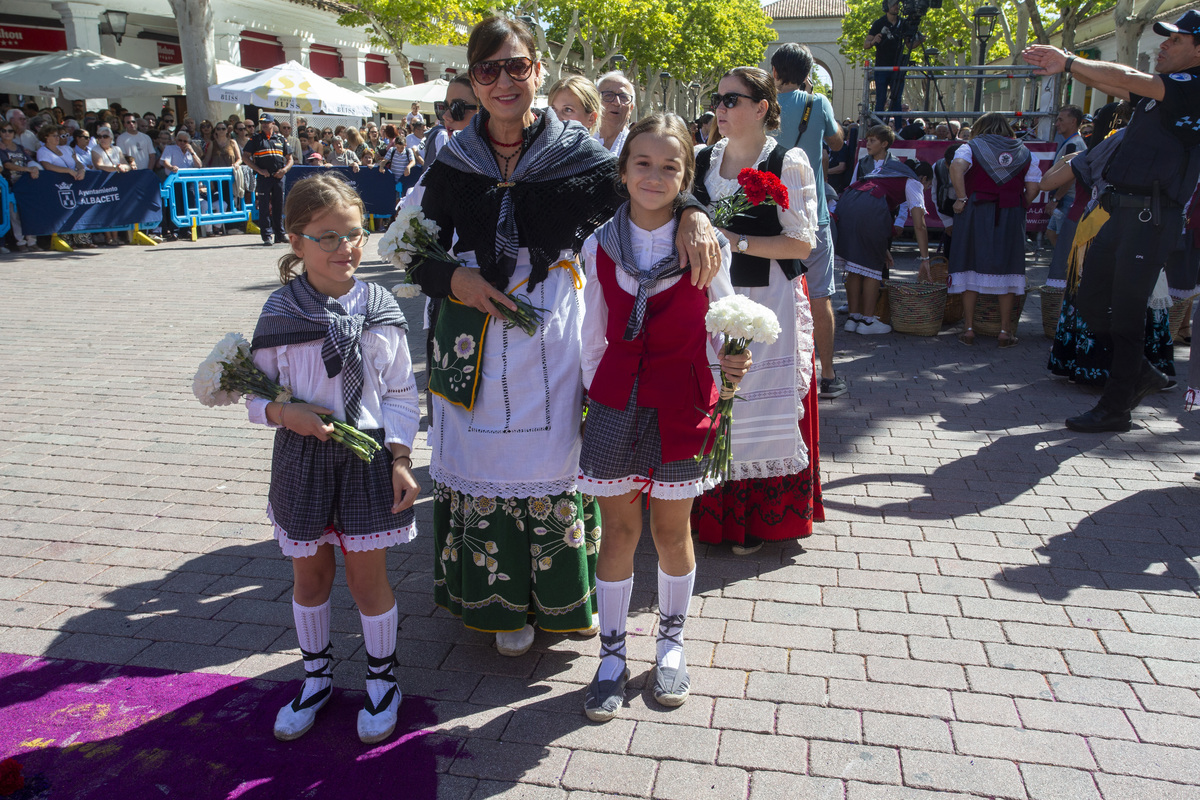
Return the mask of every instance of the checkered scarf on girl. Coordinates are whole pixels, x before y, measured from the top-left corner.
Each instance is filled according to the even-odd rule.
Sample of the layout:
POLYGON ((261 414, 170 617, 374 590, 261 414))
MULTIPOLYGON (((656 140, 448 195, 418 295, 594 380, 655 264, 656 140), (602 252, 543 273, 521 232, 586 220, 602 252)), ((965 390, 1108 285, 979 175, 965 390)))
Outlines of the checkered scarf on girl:
MULTIPOLYGON (((598 228, 595 235, 600 246, 617 264, 625 273, 637 281, 638 287, 633 308, 624 333, 624 341, 632 341, 639 335, 643 327, 649 291, 658 281, 683 274, 684 270, 680 266, 677 245, 673 243, 671 252, 646 270, 639 270, 632 245, 630 209, 627 201, 619 207, 611 220, 598 228)), ((679 227, 677 219, 673 228, 679 227)))
POLYGON ((374 326, 393 325, 407 331, 407 323, 393 296, 384 287, 368 283, 367 313, 352 315, 335 299, 316 290, 303 273, 275 292, 268 298, 256 326, 250 350, 322 340, 322 358, 329 378, 343 374, 343 394, 346 422, 353 425, 358 423, 364 378, 361 342, 363 331, 374 326))

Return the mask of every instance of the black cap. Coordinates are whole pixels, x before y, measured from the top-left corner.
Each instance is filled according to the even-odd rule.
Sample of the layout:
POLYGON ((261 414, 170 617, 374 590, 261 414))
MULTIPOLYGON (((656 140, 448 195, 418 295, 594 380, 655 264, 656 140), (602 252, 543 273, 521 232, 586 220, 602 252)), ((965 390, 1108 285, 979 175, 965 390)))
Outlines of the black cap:
POLYGON ((1168 36, 1174 33, 1179 33, 1195 35, 1200 35, 1200 11, 1193 9, 1186 11, 1175 23, 1156 22, 1153 26, 1154 32, 1162 36, 1168 36))
POLYGON ((258 121, 260 125, 261 124, 267 122, 274 123, 275 119, 273 115, 269 113, 262 113, 259 117, 258 121))

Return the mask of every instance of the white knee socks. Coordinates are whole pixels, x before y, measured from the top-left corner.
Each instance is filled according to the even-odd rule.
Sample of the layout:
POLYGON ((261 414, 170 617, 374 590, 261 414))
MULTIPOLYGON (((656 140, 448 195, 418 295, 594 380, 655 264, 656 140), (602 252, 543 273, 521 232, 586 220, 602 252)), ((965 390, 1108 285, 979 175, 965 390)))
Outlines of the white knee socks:
POLYGON ((678 668, 683 654, 683 638, 682 633, 694 587, 695 568, 684 576, 671 576, 665 573, 660 566, 658 570, 658 584, 660 623, 656 649, 657 662, 667 668, 678 668))
MULTIPOLYGON (((600 633, 604 636, 617 635, 626 632, 626 623, 630 605, 633 582, 633 576, 622 581, 610 582, 596 579, 596 592, 599 615, 600 633)), ((624 671, 624 663, 616 656, 607 656, 601 660, 599 675, 600 680, 617 680, 624 671)), ((619 649, 620 654, 624 654, 624 644, 619 649)))
MULTIPOLYGON (((302 606, 293 599, 293 612, 300 648, 311 653, 320 653, 330 644, 330 623, 331 609, 329 600, 320 606, 312 607, 302 606)), ((332 682, 330 678, 307 678, 303 687, 301 701, 305 701, 314 694, 330 686, 332 682)), ((329 659, 321 659, 306 662, 305 666, 308 671, 326 668, 329 664, 329 659)))
MULTIPOLYGON (((366 652, 377 658, 386 658, 394 655, 396 648, 398 617, 398 607, 394 604, 388 612, 375 616, 366 616, 359 612, 362 623, 366 652)), ((392 684, 376 680, 366 681, 366 689, 374 704, 380 703, 392 684)))

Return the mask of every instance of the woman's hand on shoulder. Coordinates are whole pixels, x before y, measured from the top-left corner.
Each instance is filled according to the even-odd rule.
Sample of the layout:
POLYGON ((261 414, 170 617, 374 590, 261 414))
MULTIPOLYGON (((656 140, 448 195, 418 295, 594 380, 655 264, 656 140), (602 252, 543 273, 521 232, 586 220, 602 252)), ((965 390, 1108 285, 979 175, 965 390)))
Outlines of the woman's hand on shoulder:
POLYGON ((420 486, 412 474, 412 460, 409 454, 395 455, 392 464, 392 481, 394 497, 391 513, 396 514, 412 507, 420 493, 420 486))
POLYGON ((516 311, 516 304, 502 292, 494 287, 480 275, 479 270, 466 267, 458 267, 451 276, 451 291, 455 299, 466 305, 489 314, 498 319, 505 319, 496 307, 501 305, 516 311))
POLYGON ((327 415, 332 413, 331 409, 307 403, 282 403, 279 412, 279 423, 284 427, 299 435, 306 436, 314 436, 322 441, 327 441, 334 428, 332 424, 325 423, 318 415, 327 415))
POLYGON ((727 355, 723 347, 718 360, 723 375, 735 388, 739 383, 746 374, 752 364, 751 350, 747 350, 737 355, 727 355))
POLYGON ((707 288, 719 270, 722 262, 720 248, 715 229, 705 212, 697 208, 690 208, 683 211, 678 229, 676 243, 680 256, 680 266, 686 268, 691 267, 691 284, 700 288, 707 288))

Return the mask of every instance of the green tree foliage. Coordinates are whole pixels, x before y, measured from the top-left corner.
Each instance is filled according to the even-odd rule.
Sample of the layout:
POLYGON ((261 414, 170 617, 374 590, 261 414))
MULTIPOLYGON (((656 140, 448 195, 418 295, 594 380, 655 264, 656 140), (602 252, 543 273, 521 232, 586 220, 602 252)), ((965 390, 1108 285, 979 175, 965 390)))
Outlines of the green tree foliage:
POLYGON ((343 4, 355 9, 340 16, 337 22, 346 27, 367 28, 372 43, 387 48, 397 59, 408 83, 412 82, 409 60, 403 50, 404 44, 464 44, 471 26, 482 18, 488 7, 487 3, 476 0, 343 0, 343 4))
MULTIPOLYGON (((555 0, 538 0, 517 6, 518 13, 527 13, 546 26, 546 37, 569 48, 567 59, 552 51, 551 60, 592 78, 614 66, 613 56, 619 54, 626 59, 622 67, 638 88, 638 114, 661 105, 663 88, 660 74, 665 71, 672 76, 667 85, 667 104, 673 107, 675 95, 691 83, 700 83, 704 92, 714 86, 720 75, 733 66, 759 63, 774 34, 758 0, 555 0)), ((557 77, 556 64, 551 64, 551 79, 557 77)))

